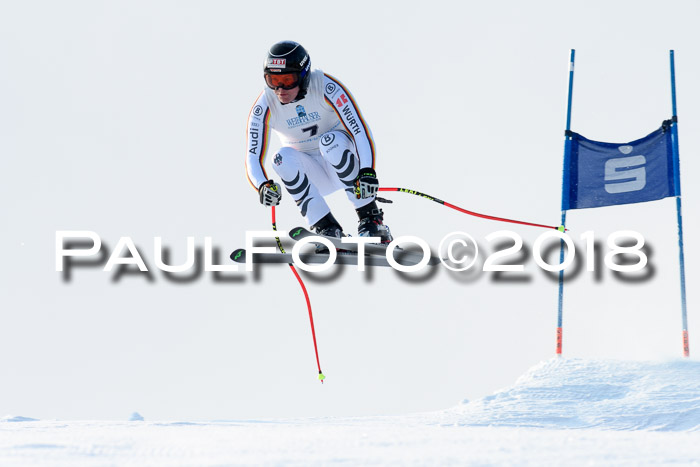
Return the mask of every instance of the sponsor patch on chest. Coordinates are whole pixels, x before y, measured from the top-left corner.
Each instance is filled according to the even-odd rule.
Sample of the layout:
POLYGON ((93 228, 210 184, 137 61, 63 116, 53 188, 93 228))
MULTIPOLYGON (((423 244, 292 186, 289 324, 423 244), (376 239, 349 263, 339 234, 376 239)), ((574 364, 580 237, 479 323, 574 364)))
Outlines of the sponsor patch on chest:
POLYGON ((321 118, 318 112, 307 112, 303 105, 296 105, 295 109, 297 116, 287 119, 286 122, 289 129, 294 128, 298 126, 306 124, 310 122, 315 122, 321 120, 321 118))

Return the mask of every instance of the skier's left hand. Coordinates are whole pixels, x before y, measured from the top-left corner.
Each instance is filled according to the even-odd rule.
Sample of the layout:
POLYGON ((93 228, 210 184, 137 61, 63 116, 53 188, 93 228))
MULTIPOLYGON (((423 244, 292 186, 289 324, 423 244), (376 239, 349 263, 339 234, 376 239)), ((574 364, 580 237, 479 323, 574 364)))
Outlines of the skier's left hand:
POLYGON ((260 185, 259 189, 259 193, 260 203, 266 206, 275 206, 279 205, 282 195, 281 190, 279 185, 272 180, 267 180, 260 185))
POLYGON ((377 176, 375 170, 371 168, 365 168, 361 169, 354 183, 355 187, 355 192, 356 198, 361 199, 373 197, 378 192, 379 186, 377 176))

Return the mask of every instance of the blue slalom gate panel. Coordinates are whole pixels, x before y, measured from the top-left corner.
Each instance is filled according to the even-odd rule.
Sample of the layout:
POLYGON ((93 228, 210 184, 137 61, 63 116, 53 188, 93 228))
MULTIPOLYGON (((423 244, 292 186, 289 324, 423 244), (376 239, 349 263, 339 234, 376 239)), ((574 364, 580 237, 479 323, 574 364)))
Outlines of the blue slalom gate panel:
POLYGON ((674 161, 671 127, 676 124, 668 120, 661 128, 638 140, 626 143, 607 143, 590 140, 575 132, 568 132, 569 139, 566 149, 569 153, 565 156, 564 179, 562 198, 562 210, 578 209, 644 202, 680 195, 680 190, 675 175, 678 166, 674 161))

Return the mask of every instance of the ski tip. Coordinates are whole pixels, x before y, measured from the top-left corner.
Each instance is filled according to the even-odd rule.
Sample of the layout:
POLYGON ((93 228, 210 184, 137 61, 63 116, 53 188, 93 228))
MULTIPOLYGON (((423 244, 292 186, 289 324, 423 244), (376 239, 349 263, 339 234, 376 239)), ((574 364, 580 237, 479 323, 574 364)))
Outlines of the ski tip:
POLYGON ((290 230, 289 232, 289 236, 293 239, 296 239, 302 232, 306 230, 304 227, 294 227, 296 228, 290 230))
POLYGON ((234 262, 245 263, 246 259, 245 254, 245 249, 235 249, 230 255, 230 259, 234 261, 234 262))

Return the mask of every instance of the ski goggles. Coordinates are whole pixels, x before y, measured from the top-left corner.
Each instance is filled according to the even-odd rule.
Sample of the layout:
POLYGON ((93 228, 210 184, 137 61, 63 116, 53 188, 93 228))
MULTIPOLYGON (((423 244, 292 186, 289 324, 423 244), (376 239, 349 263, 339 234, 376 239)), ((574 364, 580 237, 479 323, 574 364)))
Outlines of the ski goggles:
POLYGON ((270 88, 274 90, 279 88, 285 90, 290 90, 300 85, 299 73, 285 73, 283 74, 264 74, 266 83, 270 88))

